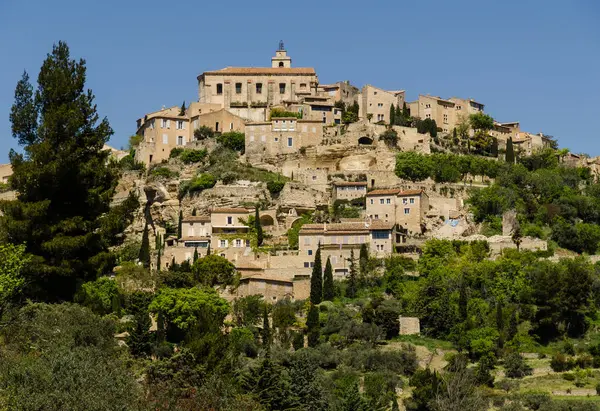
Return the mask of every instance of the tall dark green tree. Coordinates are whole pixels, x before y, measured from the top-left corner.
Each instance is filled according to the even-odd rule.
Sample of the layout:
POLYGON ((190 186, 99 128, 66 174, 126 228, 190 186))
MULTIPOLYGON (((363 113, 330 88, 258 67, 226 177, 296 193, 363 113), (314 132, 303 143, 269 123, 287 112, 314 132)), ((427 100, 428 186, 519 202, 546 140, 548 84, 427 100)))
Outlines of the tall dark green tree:
POLYGON ((186 110, 186 104, 184 100, 180 109, 179 116, 185 116, 186 110))
POLYGON ((263 311, 263 326, 261 332, 261 337, 263 346, 269 353, 271 342, 271 328, 269 324, 269 318, 268 308, 266 304, 264 304, 263 311))
POLYGON ((400 105, 398 105, 396 106, 395 117, 395 122, 394 124, 398 125, 403 126, 405 122, 405 120, 403 117, 400 105))
POLYGON ((335 291, 334 293, 333 271, 329 256, 326 262, 324 274, 323 289, 323 301, 332 301, 334 297, 335 291))
POLYGON ((257 245, 260 246, 263 244, 264 236, 261 221, 260 222, 259 209, 257 205, 255 208, 255 219, 254 223, 257 239, 257 245))
POLYGON ((320 333, 319 308, 315 305, 311 303, 309 309, 307 316, 306 327, 307 325, 308 343, 308 347, 314 347, 318 345, 320 333))
POLYGON ((348 280, 346 291, 346 295, 348 298, 352 298, 356 297, 357 290, 358 286, 358 282, 357 273, 354 255, 354 250, 352 249, 349 263, 350 263, 349 271, 348 280))
POLYGON ((71 60, 67 43, 61 42, 54 46, 41 67, 35 92, 26 72, 16 86, 14 103, 10 115, 13 135, 23 148, 23 155, 12 150, 9 155, 13 173, 9 181, 10 186, 18 193, 16 200, 1 202, 0 207, 3 215, 0 222, 3 240, 15 244, 26 244, 26 251, 32 257, 24 272, 27 280, 29 294, 39 299, 71 299, 79 282, 91 280, 111 270, 117 260, 108 250, 118 239, 105 233, 113 229, 102 222, 111 219, 109 207, 118 178, 117 168, 108 164, 109 152, 102 149, 113 132, 107 119, 100 120, 96 110, 93 92, 85 89, 86 67, 84 60, 71 60))
POLYGON ((402 114, 405 120, 407 120, 410 116, 410 112, 407 106, 406 102, 403 102, 402 114))
POLYGON ((396 120, 395 117, 396 111, 393 103, 390 105, 389 118, 389 124, 390 126, 394 125, 396 120))
POLYGON ((142 263, 144 267, 148 268, 150 265, 150 247, 149 238, 148 225, 146 222, 143 232, 142 238, 138 260, 142 263))
POLYGON ((359 255, 359 265, 360 273, 362 277, 366 277, 368 269, 369 254, 368 251, 367 244, 363 243, 360 248, 359 255))
POLYGON ((322 301, 323 291, 323 281, 322 277, 323 273, 322 268, 320 244, 316 251, 315 257, 314 264, 311 277, 310 302, 313 304, 318 305, 322 301))
POLYGON ((514 151, 513 142, 511 137, 509 137, 508 141, 507 139, 506 150, 505 159, 507 163, 509 163, 514 164, 515 160, 515 156, 514 151))
POLYGON ((140 357, 149 355, 151 351, 154 337, 150 330, 151 322, 149 314, 147 310, 141 310, 134 315, 134 327, 131 331, 127 342, 132 354, 137 357, 140 357))
POLYGON ((178 229, 177 234, 178 238, 182 238, 182 227, 183 213, 181 209, 180 209, 178 217, 178 229))
POLYGON ((194 251, 193 258, 193 263, 195 263, 198 259, 199 258, 198 249, 196 246, 194 251))

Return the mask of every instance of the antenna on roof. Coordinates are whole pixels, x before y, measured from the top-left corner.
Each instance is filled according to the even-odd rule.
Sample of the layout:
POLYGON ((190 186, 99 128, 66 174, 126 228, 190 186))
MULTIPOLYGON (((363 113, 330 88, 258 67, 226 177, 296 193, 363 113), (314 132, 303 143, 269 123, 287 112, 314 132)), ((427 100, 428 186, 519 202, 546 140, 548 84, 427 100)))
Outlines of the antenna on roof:
POLYGON ((284 48, 284 44, 283 40, 280 40, 279 45, 279 46, 278 50, 281 51, 285 50, 284 48))

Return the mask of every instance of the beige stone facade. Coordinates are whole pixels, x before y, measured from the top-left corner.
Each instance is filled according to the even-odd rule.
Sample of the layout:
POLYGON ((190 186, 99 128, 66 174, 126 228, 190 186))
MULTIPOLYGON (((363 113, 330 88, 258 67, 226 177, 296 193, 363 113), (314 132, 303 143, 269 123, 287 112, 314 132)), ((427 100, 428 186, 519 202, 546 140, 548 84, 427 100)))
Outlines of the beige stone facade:
POLYGON ((246 154, 248 158, 253 157, 273 156, 283 154, 292 154, 298 152, 302 147, 315 146, 320 144, 323 138, 323 128, 321 122, 312 120, 302 120, 292 117, 283 117, 279 118, 274 118, 270 121, 266 122, 261 122, 247 123, 245 130, 245 138, 246 154))
POLYGON ((318 90, 320 95, 327 96, 335 101, 341 101, 347 106, 353 105, 356 102, 358 102, 358 98, 360 91, 356 86, 351 85, 349 81, 343 81, 332 84, 326 85, 318 85, 318 90))
POLYGON ((371 122, 375 123, 380 122, 390 123, 390 108, 392 104, 396 107, 398 106, 402 107, 405 101, 405 90, 393 91, 388 91, 369 85, 365 85, 362 89, 358 97, 359 111, 359 119, 367 119, 369 114, 372 114, 371 122))
POLYGON ((0 164, 0 182, 4 184, 8 184, 9 177, 12 175, 12 168, 11 164, 0 164))
POLYGON ((262 295, 265 301, 272 303, 285 299, 296 300, 303 300, 308 298, 310 293, 310 278, 305 276, 298 276, 291 278, 272 277, 264 274, 256 275, 242 278, 236 294, 238 298, 257 294, 262 295))
POLYGON ((352 200, 358 198, 364 197, 367 193, 367 182, 334 182, 332 185, 332 189, 333 201, 340 200, 352 200))
POLYGON ((299 255, 304 257, 304 268, 312 268, 314 260, 314 254, 320 245, 323 265, 329 257, 336 277, 345 277, 349 272, 351 252, 354 251, 355 259, 359 257, 359 251, 362 244, 367 244, 371 255, 378 257, 385 257, 392 253, 397 240, 393 223, 381 221, 354 222, 313 224, 304 224, 299 233, 299 255))
POLYGON ((523 155, 530 155, 536 151, 552 146, 552 141, 542 133, 535 134, 524 132, 517 132, 515 138, 513 138, 513 143, 516 151, 523 155))
POLYGON ((379 189, 367 193, 366 210, 367 216, 375 221, 379 220, 392 223, 406 230, 408 234, 420 234, 422 231, 421 227, 424 218, 429 208, 429 199, 426 193, 421 190, 379 189))

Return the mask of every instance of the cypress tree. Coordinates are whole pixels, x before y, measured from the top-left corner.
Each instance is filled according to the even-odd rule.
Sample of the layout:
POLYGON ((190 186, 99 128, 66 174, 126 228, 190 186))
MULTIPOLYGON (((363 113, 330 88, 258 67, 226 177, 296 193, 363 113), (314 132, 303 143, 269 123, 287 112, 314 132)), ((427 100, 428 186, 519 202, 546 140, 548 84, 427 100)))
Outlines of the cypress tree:
POLYGON ((319 304, 322 300, 323 290, 322 273, 323 273, 322 269, 320 245, 319 245, 316 252, 311 278, 310 302, 315 305, 319 304))
POLYGON ((116 258, 108 249, 118 241, 115 235, 105 236, 106 227, 102 223, 110 209, 110 203, 118 178, 118 169, 108 164, 109 152, 102 149, 113 133, 107 118, 99 120, 92 91, 86 89, 86 67, 84 59, 72 61, 67 43, 59 42, 48 55, 40 70, 35 93, 25 72, 15 88, 15 98, 10 115, 13 136, 23 148, 23 155, 12 150, 9 155, 13 173, 9 180, 10 188, 18 192, 16 200, 2 202, 0 223, 5 237, 1 240, 16 244, 24 244, 31 259, 23 271, 28 287, 25 293, 43 300, 71 300, 78 283, 95 279, 100 274, 109 272, 116 263, 116 258))
POLYGON ((515 157, 513 144, 511 136, 507 141, 506 148, 505 161, 508 163, 514 164, 515 162, 515 157))
POLYGON ((260 246, 263 244, 263 231, 259 215, 259 211, 258 204, 255 208, 255 218, 254 223, 257 239, 257 245, 260 246))
POLYGON ((199 256, 198 253, 198 249, 196 246, 194 251, 193 258, 193 263, 194 263, 198 260, 199 256))
POLYGON ((396 107, 395 118, 395 124, 397 125, 404 126, 404 120, 400 106, 401 105, 397 105, 396 107))
POLYGON ((185 116, 186 112, 186 105, 185 101, 183 101, 182 106, 181 105, 179 116, 185 116))
POLYGON ((149 237, 148 226, 147 221, 144 227, 139 255, 139 260, 146 268, 150 267, 150 250, 149 237))
POLYGON ((311 303, 308 311, 306 324, 307 328, 308 338, 308 347, 314 347, 318 345, 320 335, 319 310, 317 306, 311 303))
POLYGON ((492 157, 497 158, 498 156, 498 142, 497 138, 494 137, 492 140, 491 148, 490 153, 492 157))
POLYGON ((396 113, 395 109, 394 104, 392 104, 390 105, 389 118, 389 125, 391 126, 395 124, 395 113, 396 113))
POLYGON ((177 234, 179 239, 182 238, 182 226, 183 214, 181 208, 179 212, 178 223, 178 229, 177 234))
POLYGON ((141 310, 134 315, 135 326, 131 331, 127 342, 133 356, 138 357, 148 356, 151 352, 153 336, 151 332, 150 333, 151 321, 148 312, 145 310, 141 310))
POLYGON ((157 255, 156 268, 157 271, 159 271, 161 270, 161 254, 160 249, 157 255))
POLYGON ((261 331, 261 335, 263 347, 267 350, 267 354, 268 353, 270 352, 271 338, 271 331, 269 323, 267 306, 265 303, 263 310, 263 327, 261 331))
POLYGON ((406 102, 403 102, 403 105, 402 114, 405 119, 408 119, 410 116, 410 112, 408 108, 407 107, 406 102))
POLYGON ((362 277, 366 277, 367 275, 368 267, 369 255, 367 245, 366 243, 362 243, 360 248, 359 257, 359 265, 360 273, 362 277))
POLYGON ((346 289, 346 296, 349 298, 355 298, 357 290, 357 276, 355 263, 354 258, 354 252, 355 251, 351 250, 350 265, 347 288, 346 289))
POLYGON ((332 301, 334 297, 334 291, 333 272, 331 262, 328 256, 326 263, 324 274, 323 291, 323 301, 332 301))
POLYGON ((211 245, 209 241, 208 245, 207 252, 206 256, 207 254, 207 256, 211 254, 211 245))

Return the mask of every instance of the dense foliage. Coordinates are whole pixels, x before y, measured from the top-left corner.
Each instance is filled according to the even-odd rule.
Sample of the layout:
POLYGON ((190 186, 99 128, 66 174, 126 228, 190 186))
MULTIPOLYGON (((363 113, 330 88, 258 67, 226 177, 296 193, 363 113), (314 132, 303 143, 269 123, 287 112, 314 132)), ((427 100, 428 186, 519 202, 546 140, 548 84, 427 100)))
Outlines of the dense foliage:
POLYGON ((464 180, 468 175, 473 176, 485 176, 491 178, 496 177, 503 164, 474 155, 462 155, 437 153, 429 155, 417 153, 418 152, 402 152, 397 154, 395 172, 398 177, 415 182, 431 178, 438 183, 455 183, 464 180))

